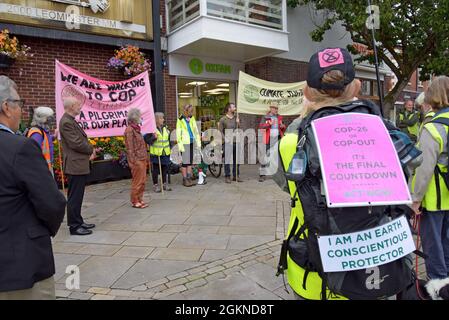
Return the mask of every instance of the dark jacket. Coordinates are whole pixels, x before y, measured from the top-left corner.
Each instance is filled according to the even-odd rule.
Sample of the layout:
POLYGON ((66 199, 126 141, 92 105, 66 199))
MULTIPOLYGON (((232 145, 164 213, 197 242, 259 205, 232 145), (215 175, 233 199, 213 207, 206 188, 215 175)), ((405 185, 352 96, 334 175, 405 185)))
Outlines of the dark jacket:
POLYGON ((86 175, 90 173, 90 163, 89 159, 93 152, 93 147, 89 142, 86 134, 73 117, 65 113, 62 117, 59 123, 59 128, 62 142, 63 164, 63 170, 65 174, 72 175, 86 175))
POLYGON ((11 291, 31 288, 35 283, 53 276, 55 272, 55 267, 51 241, 51 236, 55 236, 64 217, 66 202, 65 198, 58 188, 42 155, 40 147, 34 140, 0 130, 0 254, 0 292, 11 291))

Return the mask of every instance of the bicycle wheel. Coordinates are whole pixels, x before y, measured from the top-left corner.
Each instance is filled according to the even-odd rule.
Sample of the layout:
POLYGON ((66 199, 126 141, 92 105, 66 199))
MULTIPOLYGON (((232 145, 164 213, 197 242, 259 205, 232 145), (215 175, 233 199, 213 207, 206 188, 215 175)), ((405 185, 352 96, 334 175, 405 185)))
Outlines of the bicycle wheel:
POLYGON ((217 164, 214 161, 213 163, 209 165, 209 170, 213 177, 214 176, 215 178, 219 178, 221 174, 222 166, 223 165, 217 164))

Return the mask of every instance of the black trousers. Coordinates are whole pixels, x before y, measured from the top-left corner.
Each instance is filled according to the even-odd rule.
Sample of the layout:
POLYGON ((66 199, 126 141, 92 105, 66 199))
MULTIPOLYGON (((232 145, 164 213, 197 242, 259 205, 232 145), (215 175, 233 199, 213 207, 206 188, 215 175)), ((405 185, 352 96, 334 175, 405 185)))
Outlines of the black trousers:
POLYGON ((67 212, 67 222, 69 227, 71 231, 75 230, 79 227, 84 223, 83 219, 81 215, 81 211, 87 178, 87 175, 68 175, 68 189, 67 212))
MULTIPOLYGON (((157 184, 161 181, 158 180, 158 175, 160 174, 159 165, 158 163, 153 163, 152 166, 152 176, 153 184, 157 184)), ((161 165, 162 173, 162 178, 164 185, 167 181, 168 165, 161 165)))

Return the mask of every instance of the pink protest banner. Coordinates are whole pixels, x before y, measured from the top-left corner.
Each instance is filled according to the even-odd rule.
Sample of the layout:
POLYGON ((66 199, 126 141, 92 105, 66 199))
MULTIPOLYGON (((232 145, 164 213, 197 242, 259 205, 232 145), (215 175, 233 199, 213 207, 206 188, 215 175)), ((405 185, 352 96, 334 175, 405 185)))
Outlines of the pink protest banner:
POLYGON ((81 113, 76 119, 79 124, 85 131, 88 137, 101 137, 122 136, 127 126, 127 117, 128 111, 132 108, 139 108, 142 114, 142 133, 148 133, 155 132, 155 120, 148 71, 137 76, 127 80, 119 82, 104 81, 87 75, 59 62, 56 59, 55 78, 55 99, 57 124, 64 113, 63 102, 65 97, 72 97, 78 100, 82 105, 81 113))
POLYGON ((312 126, 317 144, 328 207, 371 206, 393 204, 411 204, 411 198, 396 150, 388 132, 381 118, 373 115, 354 113, 346 113, 318 119, 312 122, 312 126))

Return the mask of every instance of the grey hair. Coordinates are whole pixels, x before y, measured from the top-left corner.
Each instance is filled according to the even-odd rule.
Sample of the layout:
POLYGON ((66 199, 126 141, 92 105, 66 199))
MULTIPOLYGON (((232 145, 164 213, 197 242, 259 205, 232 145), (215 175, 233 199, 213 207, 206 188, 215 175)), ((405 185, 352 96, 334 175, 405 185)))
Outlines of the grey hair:
POLYGON ((141 117, 141 113, 140 109, 136 108, 131 108, 128 112, 128 118, 127 116, 128 122, 129 123, 136 123, 136 124, 140 123, 141 117))
POLYGON ((0 112, 2 112, 1 104, 6 100, 11 98, 11 91, 13 88, 16 92, 17 90, 17 84, 7 76, 1 75, 0 78, 0 112))
POLYGON ((34 110, 33 117, 31 124, 31 126, 43 126, 49 123, 47 123, 48 118, 53 116, 54 114, 54 110, 48 107, 39 107, 34 110))
POLYGON ((156 112, 155 114, 155 118, 164 118, 165 117, 164 113, 160 112, 156 112))
POLYGON ((425 92, 421 92, 421 94, 416 98, 415 102, 415 106, 420 106, 424 104, 425 96, 425 92))
POLYGON ((66 110, 78 102, 74 97, 68 96, 70 97, 67 97, 63 98, 63 105, 65 110, 66 110))

